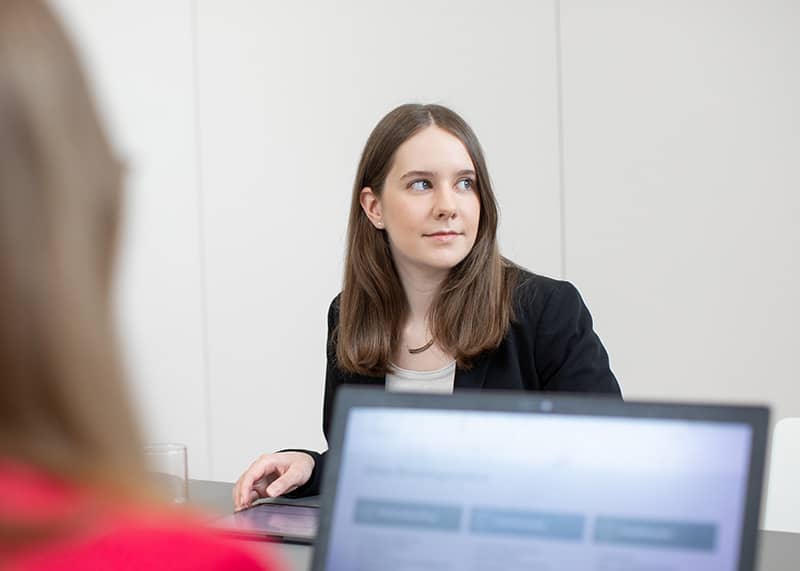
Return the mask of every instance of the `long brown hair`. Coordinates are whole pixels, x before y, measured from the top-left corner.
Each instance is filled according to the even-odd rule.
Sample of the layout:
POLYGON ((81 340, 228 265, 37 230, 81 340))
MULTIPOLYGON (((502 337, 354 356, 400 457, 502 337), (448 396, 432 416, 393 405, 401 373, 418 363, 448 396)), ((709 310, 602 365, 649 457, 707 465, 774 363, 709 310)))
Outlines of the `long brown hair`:
POLYGON ((479 354, 497 347, 505 335, 513 316, 512 297, 518 274, 516 267, 500 256, 496 240, 499 213, 482 150, 475 133, 457 113, 441 105, 405 104, 391 111, 374 128, 363 151, 354 184, 349 220, 343 291, 339 302, 339 323, 336 333, 336 355, 339 368, 354 373, 378 376, 389 371, 391 356, 400 338, 401 329, 408 315, 408 302, 392 259, 387 236, 370 223, 360 205, 361 189, 369 186, 379 198, 399 146, 423 128, 434 125, 457 137, 464 145, 474 165, 480 206, 479 224, 475 244, 465 259, 453 268, 435 296, 428 317, 433 338, 441 348, 455 357, 459 367, 468 368, 479 354))
POLYGON ((121 167, 102 129, 78 59, 62 29, 41 0, 0 0, 0 317, 0 458, 32 465, 60 477, 108 487, 113 492, 133 491, 143 479, 140 439, 125 390, 112 319, 111 287, 121 196, 121 167))

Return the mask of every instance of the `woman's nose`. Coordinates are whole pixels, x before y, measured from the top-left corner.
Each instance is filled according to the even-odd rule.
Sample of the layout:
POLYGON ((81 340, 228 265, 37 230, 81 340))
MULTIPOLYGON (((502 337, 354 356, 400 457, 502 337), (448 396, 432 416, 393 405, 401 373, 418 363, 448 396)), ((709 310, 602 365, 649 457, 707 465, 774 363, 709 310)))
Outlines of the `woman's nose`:
POLYGON ((435 218, 439 220, 444 220, 454 218, 456 211, 453 209, 438 208, 435 212, 435 218))
POLYGON ((438 220, 442 220, 455 217, 456 209, 453 197, 446 191, 436 193, 436 201, 434 205, 434 217, 438 220))

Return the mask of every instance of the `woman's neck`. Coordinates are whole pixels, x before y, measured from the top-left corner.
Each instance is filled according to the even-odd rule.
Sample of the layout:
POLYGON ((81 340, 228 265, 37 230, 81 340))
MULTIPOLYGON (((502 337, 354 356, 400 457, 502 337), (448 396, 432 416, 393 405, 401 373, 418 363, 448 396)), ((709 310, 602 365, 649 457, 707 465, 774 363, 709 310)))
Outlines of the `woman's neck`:
POLYGON ((424 323, 434 299, 447 275, 448 270, 428 270, 411 267, 404 267, 400 264, 395 264, 409 305, 409 322, 424 323))
POLYGON ((453 356, 446 353, 436 343, 430 344, 431 338, 427 317, 434 299, 447 276, 449 270, 432 270, 424 268, 410 267, 396 264, 409 306, 409 313, 401 331, 401 339, 393 352, 392 361, 394 365, 408 370, 419 371, 439 370, 453 361, 453 356))

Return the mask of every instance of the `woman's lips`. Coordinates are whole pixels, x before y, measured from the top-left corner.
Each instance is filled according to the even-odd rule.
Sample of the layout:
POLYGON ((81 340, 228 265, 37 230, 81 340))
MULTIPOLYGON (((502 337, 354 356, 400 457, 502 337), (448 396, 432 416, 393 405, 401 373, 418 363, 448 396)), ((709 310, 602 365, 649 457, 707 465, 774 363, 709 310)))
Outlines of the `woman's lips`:
POLYGON ((443 231, 429 234, 424 234, 423 237, 431 238, 438 242, 448 242, 453 240, 462 234, 454 231, 443 231))

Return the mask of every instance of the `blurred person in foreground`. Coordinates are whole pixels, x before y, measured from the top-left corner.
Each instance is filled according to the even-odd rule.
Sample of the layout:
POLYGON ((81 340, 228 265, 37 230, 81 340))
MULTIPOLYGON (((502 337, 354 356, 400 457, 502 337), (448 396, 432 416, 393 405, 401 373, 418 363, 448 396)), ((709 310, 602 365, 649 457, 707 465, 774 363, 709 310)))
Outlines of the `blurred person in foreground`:
POLYGON ((76 55, 62 29, 44 2, 37 0, 0 0, 0 569, 274 569, 274 565, 200 527, 195 517, 160 504, 146 487, 141 442, 126 395, 112 320, 111 286, 120 213, 122 170, 102 129, 76 55))

